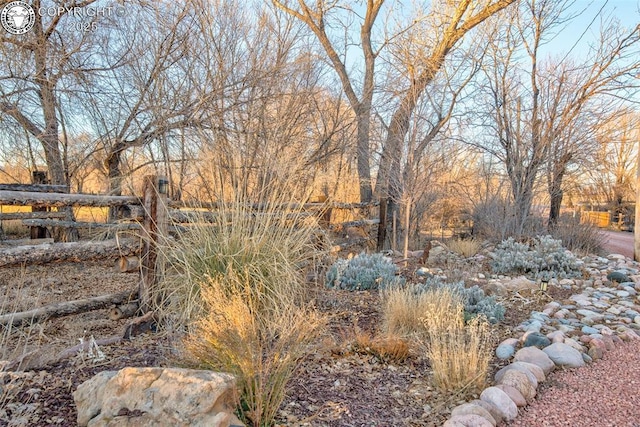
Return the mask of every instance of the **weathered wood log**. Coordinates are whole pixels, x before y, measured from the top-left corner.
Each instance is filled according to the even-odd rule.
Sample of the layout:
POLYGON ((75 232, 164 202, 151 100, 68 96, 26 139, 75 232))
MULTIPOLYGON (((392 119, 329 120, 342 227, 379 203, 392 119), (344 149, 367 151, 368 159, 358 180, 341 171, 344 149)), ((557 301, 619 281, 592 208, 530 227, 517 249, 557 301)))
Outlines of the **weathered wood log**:
POLYGON ((96 310, 103 309, 113 305, 119 305, 137 298, 137 290, 129 290, 113 294, 71 301, 56 303, 52 304, 28 311, 6 314, 0 316, 0 324, 17 326, 26 323, 37 323, 45 319, 54 318, 96 310))
POLYGON ((132 303, 124 304, 112 307, 108 311, 108 315, 109 319, 115 321, 135 316, 139 308, 138 302, 130 302, 132 303))
MULTIPOLYGON (((91 340, 85 340, 83 343, 64 350, 57 354, 53 354, 50 348, 46 347, 41 348, 26 353, 11 361, 4 366, 3 371, 30 371, 41 370, 59 361, 76 355, 82 351, 88 351, 91 344, 91 340)), ((115 344, 123 340, 122 336, 114 336, 95 340, 95 344, 99 346, 103 346, 115 344)))
MULTIPOLYGON (((235 216, 240 215, 231 213, 223 214, 218 212, 204 211, 178 211, 174 210, 169 212, 169 217, 173 223, 201 223, 206 222, 215 223, 223 219, 230 221, 235 216), (224 214, 226 218, 222 217, 224 214)), ((276 212, 272 213, 254 212, 248 212, 245 214, 247 217, 272 216, 276 217, 284 215, 287 220, 293 220, 302 219, 314 216, 314 214, 305 212, 287 213, 282 213, 276 212)))
POLYGON ((22 221, 23 225, 28 226, 55 227, 91 229, 107 229, 113 231, 138 230, 143 227, 137 223, 105 223, 87 222, 65 221, 61 221, 53 219, 26 219, 22 221))
POLYGON ((33 192, 48 193, 69 193, 69 186, 65 185, 41 184, 0 184, 0 190, 9 191, 33 192))
POLYGON ((116 263, 116 270, 120 272, 129 272, 138 271, 140 268, 140 260, 138 256, 124 256, 120 257, 116 263))
POLYGON ((29 264, 41 264, 56 261, 78 261, 105 258, 112 258, 131 255, 140 252, 140 242, 136 239, 127 239, 109 240, 94 242, 80 242, 58 243, 13 247, 4 249, 0 249, 0 267, 19 265, 24 263, 29 264))
POLYGON ((0 213, 0 221, 7 220, 16 220, 39 219, 45 219, 66 218, 66 212, 18 212, 16 213, 0 213))
POLYGON ((29 245, 30 246, 45 244, 49 244, 54 243, 54 238, 45 238, 43 239, 29 239, 7 240, 0 240, 0 247, 13 247, 29 245))
POLYGON ((104 207, 130 205, 140 204, 140 200, 136 197, 128 196, 115 196, 97 195, 75 194, 66 194, 10 191, 0 190, 0 205, 18 205, 31 206, 54 207, 75 206, 98 207, 104 207))

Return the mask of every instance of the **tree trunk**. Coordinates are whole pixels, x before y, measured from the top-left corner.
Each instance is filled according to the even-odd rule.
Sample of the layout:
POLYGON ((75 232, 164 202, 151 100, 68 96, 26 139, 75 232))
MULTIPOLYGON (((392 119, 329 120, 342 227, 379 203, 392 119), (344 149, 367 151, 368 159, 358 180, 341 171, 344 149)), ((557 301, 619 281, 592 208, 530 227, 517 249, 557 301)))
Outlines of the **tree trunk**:
POLYGON ((360 194, 360 202, 365 203, 370 202, 373 196, 371 179, 370 164, 369 136, 370 120, 370 108, 363 112, 357 111, 357 166, 360 194))
POLYGON ((560 215, 560 211, 563 199, 563 195, 562 184, 565 171, 565 166, 563 165, 558 167, 559 170, 552 175, 549 185, 550 205, 548 224, 549 229, 553 229, 557 225, 560 215))
MULTIPOLYGON (((110 195, 119 196, 122 194, 122 182, 121 159, 121 155, 125 148, 123 142, 117 141, 110 150, 106 160, 107 170, 108 168, 109 192, 110 195)), ((115 222, 118 218, 119 211, 117 207, 110 207, 108 214, 108 222, 115 222)))

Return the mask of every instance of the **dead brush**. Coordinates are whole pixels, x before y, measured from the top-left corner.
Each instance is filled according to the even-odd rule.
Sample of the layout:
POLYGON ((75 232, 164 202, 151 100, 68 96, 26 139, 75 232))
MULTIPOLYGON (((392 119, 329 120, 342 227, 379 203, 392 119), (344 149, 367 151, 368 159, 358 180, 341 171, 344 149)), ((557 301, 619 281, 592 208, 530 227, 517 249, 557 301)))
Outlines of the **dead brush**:
POLYGON ((372 356, 385 363, 402 363, 406 361, 414 355, 408 341, 401 337, 393 335, 381 334, 376 334, 362 329, 356 325, 351 328, 346 329, 342 328, 339 335, 339 341, 333 347, 332 352, 334 355, 345 356, 352 354, 359 354, 372 356))

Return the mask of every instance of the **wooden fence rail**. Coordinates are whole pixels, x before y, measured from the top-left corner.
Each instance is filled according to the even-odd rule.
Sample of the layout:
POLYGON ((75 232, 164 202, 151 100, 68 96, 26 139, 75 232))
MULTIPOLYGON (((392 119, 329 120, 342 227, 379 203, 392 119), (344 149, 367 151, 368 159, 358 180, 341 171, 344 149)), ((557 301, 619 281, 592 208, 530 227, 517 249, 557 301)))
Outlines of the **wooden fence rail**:
MULTIPOLYGON (((179 202, 170 202, 164 192, 164 177, 150 176, 144 178, 144 189, 142 197, 75 194, 69 194, 66 186, 7 184, 0 184, 0 205, 31 206, 34 210, 42 208, 45 212, 15 213, 0 214, 0 220, 22 220, 23 224, 31 227, 44 228, 48 227, 106 229, 111 231, 134 230, 139 234, 140 239, 124 239, 95 242, 51 243, 41 245, 21 246, 0 249, 0 267, 4 267, 27 263, 42 263, 67 260, 79 261, 109 257, 118 257, 121 271, 139 270, 140 278, 137 293, 139 314, 151 312, 159 296, 157 286, 164 274, 164 266, 159 250, 160 245, 165 243, 170 229, 183 229, 178 224, 218 220, 220 213, 210 212, 221 207, 221 203, 179 202), (71 207, 124 207, 130 215, 129 222, 107 223, 78 222, 69 220, 69 212, 71 207), (185 211, 184 208, 204 208, 208 211, 185 211), (47 211, 51 208, 58 208, 57 212, 47 211), (183 209, 169 211, 170 207, 183 209)), ((322 224, 330 226, 332 209, 359 209, 377 206, 377 203, 345 203, 330 202, 326 203, 283 204, 279 206, 285 216, 288 210, 299 210, 303 216, 317 216, 322 224)), ((103 307, 103 301, 112 301, 112 296, 105 296, 96 303, 92 300, 87 304, 71 303, 58 311, 63 315, 80 307, 103 307)), ((273 205, 256 203, 247 205, 249 215, 266 215, 265 208, 274 209, 273 205)), ((365 220, 349 221, 343 224, 347 226, 377 224, 378 220, 365 220)), ((45 317, 56 311, 57 307, 44 307, 36 313, 45 317)), ((33 313, 22 314, 18 313, 9 322, 17 322, 25 316, 33 318, 33 313)))

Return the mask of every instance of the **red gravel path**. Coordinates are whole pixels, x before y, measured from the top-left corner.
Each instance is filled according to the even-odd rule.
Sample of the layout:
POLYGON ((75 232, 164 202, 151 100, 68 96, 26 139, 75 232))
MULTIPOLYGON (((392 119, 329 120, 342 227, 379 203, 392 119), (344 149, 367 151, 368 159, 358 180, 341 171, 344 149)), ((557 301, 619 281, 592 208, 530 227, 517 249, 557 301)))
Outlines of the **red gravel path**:
POLYGON ((519 409, 520 414, 516 420, 506 425, 516 427, 640 427, 640 342, 626 343, 605 354, 604 358, 584 367, 572 370, 554 371, 539 388, 539 393, 532 405, 519 409))

